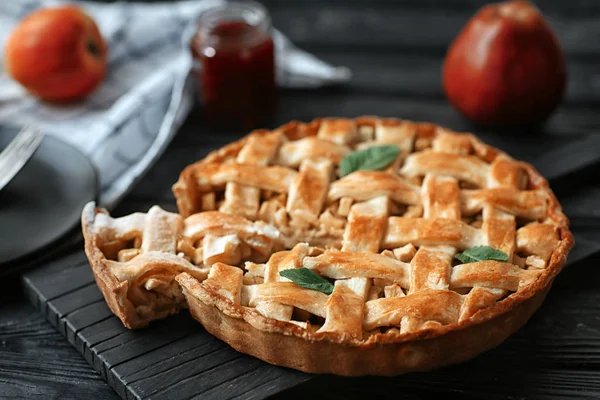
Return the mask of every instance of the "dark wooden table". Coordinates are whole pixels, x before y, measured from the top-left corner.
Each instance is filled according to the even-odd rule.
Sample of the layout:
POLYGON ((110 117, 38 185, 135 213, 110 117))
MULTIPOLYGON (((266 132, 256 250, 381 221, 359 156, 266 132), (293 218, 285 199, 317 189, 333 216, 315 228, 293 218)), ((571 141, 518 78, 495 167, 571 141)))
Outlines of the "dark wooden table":
MULTIPOLYGON (((370 0, 289 1, 285 0, 264 1, 272 13, 274 24, 300 46, 335 64, 350 66, 354 73, 354 81, 342 87, 313 90, 281 90, 279 111, 268 126, 273 127, 293 119, 308 120, 322 116, 354 116, 369 114, 432 121, 455 129, 486 133, 462 119, 445 101, 440 84, 440 67, 447 46, 463 24, 484 1, 472 0, 370 0)), ((440 389, 439 381, 444 381, 444 369, 428 376, 433 389, 429 390, 423 380, 403 379, 392 385, 379 385, 378 380, 319 379, 288 393, 284 397, 299 398, 322 395, 341 397, 372 394, 419 398, 445 390, 450 398, 478 397, 495 393, 502 397, 563 397, 600 398, 600 268, 596 268, 600 257, 595 256, 576 263, 559 276, 545 304, 529 325, 499 348, 472 361, 483 368, 489 368, 489 379, 472 382, 466 372, 461 382, 452 382, 440 389), (494 369, 494 359, 513 359, 516 366, 530 366, 525 376, 494 369), (522 359, 520 349, 535 347, 539 356, 522 359)), ((0 398, 57 398, 114 399, 119 398, 84 359, 25 299, 19 274, 0 278, 0 398)), ((593 136, 600 127, 600 2, 593 0, 538 0, 538 5, 547 15, 562 43, 568 59, 569 80, 566 101, 544 128, 536 132, 521 132, 513 139, 528 142, 527 152, 535 151, 535 143, 568 143, 593 136)), ((202 157, 218 143, 238 138, 243 132, 211 133, 195 109, 161 159, 114 212, 118 216, 159 204, 170 211, 175 209, 170 187, 184 166, 202 157)), ((571 220, 577 240, 588 243, 600 243, 600 185, 596 176, 600 168, 590 167, 582 180, 561 182, 560 197, 571 220)), ((468 366, 455 366, 455 371, 468 371, 468 366)), ((505 131, 514 138, 514 131, 505 131)))

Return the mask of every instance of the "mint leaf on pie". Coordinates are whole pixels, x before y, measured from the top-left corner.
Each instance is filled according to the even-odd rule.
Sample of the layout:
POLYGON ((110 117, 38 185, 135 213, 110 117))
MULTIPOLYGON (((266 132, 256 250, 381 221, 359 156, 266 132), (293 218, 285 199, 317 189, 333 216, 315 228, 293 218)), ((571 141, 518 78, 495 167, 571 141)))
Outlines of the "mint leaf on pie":
POLYGON ((304 268, 294 268, 290 269, 287 269, 280 271, 280 276, 289 279, 298 285, 304 288, 315 290, 322 292, 328 295, 333 292, 334 285, 311 270, 304 268))
POLYGON ((455 255, 455 258, 465 264, 487 260, 493 260, 506 262, 510 260, 507 254, 500 250, 492 248, 488 246, 478 246, 466 250, 463 252, 455 255))
POLYGON ((345 176, 353 172, 360 170, 379 170, 384 168, 390 164, 398 155, 401 149, 396 145, 382 145, 380 146, 373 146, 350 153, 344 157, 340 164, 340 175, 345 176))

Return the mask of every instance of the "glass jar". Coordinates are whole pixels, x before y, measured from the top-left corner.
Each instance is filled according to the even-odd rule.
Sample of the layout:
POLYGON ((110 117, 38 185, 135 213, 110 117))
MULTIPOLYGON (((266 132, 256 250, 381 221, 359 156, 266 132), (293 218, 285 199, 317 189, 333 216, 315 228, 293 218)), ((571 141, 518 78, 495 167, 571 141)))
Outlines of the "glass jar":
POLYGON ((192 53, 198 62, 194 71, 200 82, 199 98, 207 121, 214 126, 232 128, 254 128, 265 121, 275 111, 276 99, 274 45, 271 35, 271 20, 267 10, 261 4, 251 1, 227 2, 229 3, 204 11, 199 18, 197 32, 192 40, 192 53))

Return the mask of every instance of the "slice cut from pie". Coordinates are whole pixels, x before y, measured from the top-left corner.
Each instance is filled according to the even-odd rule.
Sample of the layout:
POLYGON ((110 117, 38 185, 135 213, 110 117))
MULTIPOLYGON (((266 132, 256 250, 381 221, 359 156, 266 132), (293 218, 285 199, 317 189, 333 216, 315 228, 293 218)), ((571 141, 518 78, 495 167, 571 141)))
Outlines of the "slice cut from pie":
POLYGON ((353 119, 322 119, 307 123, 293 122, 273 131, 259 130, 186 168, 173 188, 181 217, 153 207, 149 213, 112 219, 89 204, 83 215, 86 249, 99 285, 113 311, 130 327, 137 327, 186 307, 207 330, 236 349, 272 363, 309 372, 348 375, 388 375, 434 368, 466 360, 497 345, 522 326, 540 305, 574 243, 567 220, 545 179, 529 164, 517 161, 468 134, 456 133, 432 124, 368 117, 353 119))

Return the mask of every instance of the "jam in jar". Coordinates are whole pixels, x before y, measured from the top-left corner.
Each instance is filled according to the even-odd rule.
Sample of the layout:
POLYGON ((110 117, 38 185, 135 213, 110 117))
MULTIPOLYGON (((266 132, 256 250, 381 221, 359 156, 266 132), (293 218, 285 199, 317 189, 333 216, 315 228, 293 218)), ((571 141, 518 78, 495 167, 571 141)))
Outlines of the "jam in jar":
POLYGON ((274 44, 270 34, 271 26, 269 13, 262 5, 249 1, 229 2, 223 5, 209 9, 201 14, 198 23, 198 30, 192 41, 192 52, 195 58, 199 62, 194 70, 200 81, 200 99, 207 121, 214 126, 233 128, 253 128, 264 122, 275 111, 276 99, 274 44))

